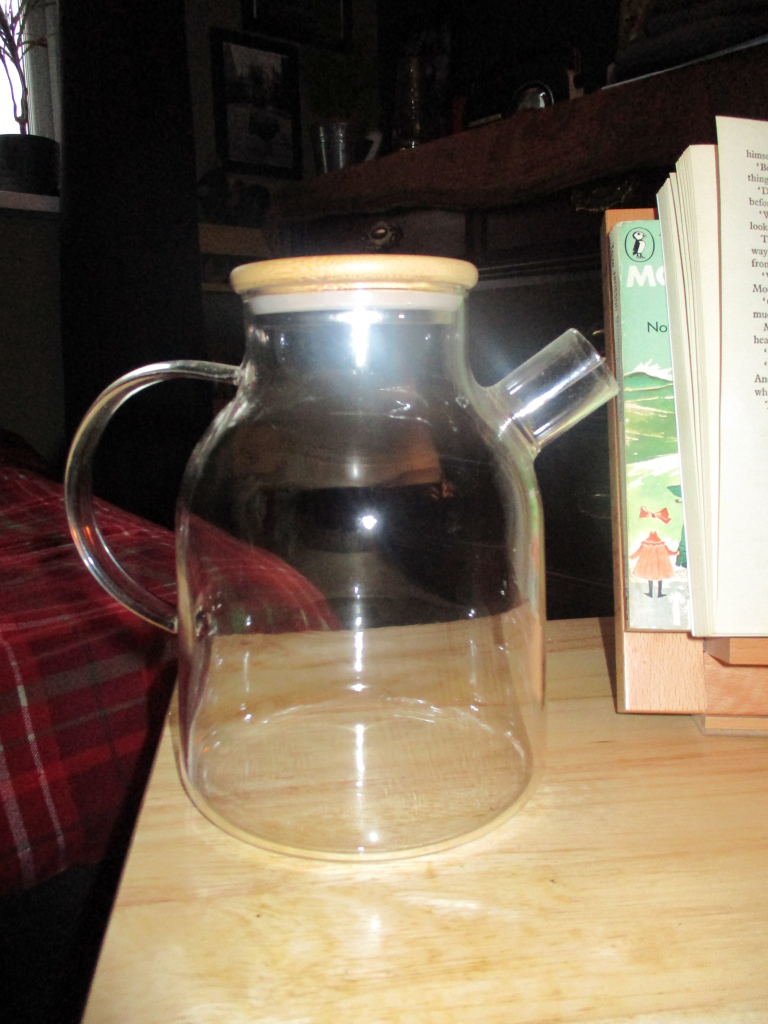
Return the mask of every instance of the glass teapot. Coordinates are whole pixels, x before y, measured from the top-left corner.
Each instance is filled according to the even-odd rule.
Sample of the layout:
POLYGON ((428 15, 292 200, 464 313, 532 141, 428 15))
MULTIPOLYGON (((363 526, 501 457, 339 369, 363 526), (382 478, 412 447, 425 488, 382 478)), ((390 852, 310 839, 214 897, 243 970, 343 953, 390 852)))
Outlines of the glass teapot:
POLYGON ((509 817, 529 796, 545 765, 542 512, 532 460, 544 445, 617 392, 602 358, 577 331, 568 331, 494 387, 481 388, 471 375, 464 347, 464 298, 478 277, 472 264, 445 258, 379 255, 299 258, 261 262, 235 268, 231 282, 245 302, 246 356, 240 367, 189 361, 167 362, 134 370, 106 389, 86 416, 71 447, 66 480, 67 511, 73 536, 87 567, 114 597, 142 617, 178 634, 178 767, 186 792, 210 821, 243 840, 277 851, 334 859, 378 859, 433 852, 482 834, 509 817), (159 381, 182 375, 236 384, 236 395, 215 419, 190 458, 177 505, 178 610, 147 592, 123 571, 106 546, 94 517, 90 484, 92 454, 109 416, 132 394, 159 381))

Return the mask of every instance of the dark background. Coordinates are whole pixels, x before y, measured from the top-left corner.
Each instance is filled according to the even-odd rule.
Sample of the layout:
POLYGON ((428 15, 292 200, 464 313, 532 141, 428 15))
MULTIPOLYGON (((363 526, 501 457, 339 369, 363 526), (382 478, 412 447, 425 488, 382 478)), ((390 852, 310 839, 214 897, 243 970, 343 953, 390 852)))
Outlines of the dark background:
MULTIPOLYGON (((195 156, 185 34, 184 0, 61 0, 60 13, 64 137, 61 182, 61 322, 67 432, 70 437, 92 401, 104 387, 132 368, 165 359, 204 358, 204 339, 198 251, 195 156)), ((98 450, 94 491, 128 510, 169 525, 180 478, 191 448, 210 418, 210 401, 204 387, 180 382, 150 389, 129 402, 114 419, 98 450)))
MULTIPOLYGON (((61 323, 67 434, 70 438, 91 402, 103 388, 129 369, 163 359, 206 357, 205 325, 199 279, 195 145, 183 0, 62 0, 60 14, 64 135, 61 188, 61 323)), ((438 107, 432 111, 432 134, 447 130, 453 96, 464 95, 481 110, 490 93, 508 95, 533 66, 563 66, 564 56, 575 46, 581 50, 586 85, 600 85, 615 45, 618 0, 597 0, 585 6, 554 0, 533 4, 483 0, 387 0, 378 4, 379 59, 382 123, 392 120, 398 59, 430 38, 448 42, 450 56, 438 107)), ((116 415, 98 450, 94 490, 130 511, 170 526, 181 473, 194 443, 210 416, 210 395, 205 385, 178 383, 155 386, 132 400, 116 415)))
POLYGON ((588 92, 605 84, 607 66, 613 61, 616 50, 620 0, 595 0, 585 3, 551 0, 513 4, 506 0, 425 0, 414 3, 407 0, 380 0, 378 5, 381 94, 384 124, 391 129, 394 116, 398 59, 425 50, 433 53, 447 42, 450 56, 445 93, 428 116, 427 137, 445 134, 451 125, 451 104, 454 97, 466 98, 468 121, 499 112, 509 114, 516 90, 529 79, 544 79, 559 99, 568 98, 565 66, 572 67, 574 48, 581 54, 582 84, 588 92))

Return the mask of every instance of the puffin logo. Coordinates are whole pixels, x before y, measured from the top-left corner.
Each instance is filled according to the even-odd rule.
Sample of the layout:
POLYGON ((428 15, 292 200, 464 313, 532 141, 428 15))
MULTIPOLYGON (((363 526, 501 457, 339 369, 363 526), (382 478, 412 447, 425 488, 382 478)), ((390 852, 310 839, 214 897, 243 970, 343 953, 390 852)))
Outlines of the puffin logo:
POLYGON ((655 249, 655 243, 652 235, 644 229, 635 227, 630 230, 625 237, 625 250, 630 259, 636 262, 646 262, 653 256, 655 249))

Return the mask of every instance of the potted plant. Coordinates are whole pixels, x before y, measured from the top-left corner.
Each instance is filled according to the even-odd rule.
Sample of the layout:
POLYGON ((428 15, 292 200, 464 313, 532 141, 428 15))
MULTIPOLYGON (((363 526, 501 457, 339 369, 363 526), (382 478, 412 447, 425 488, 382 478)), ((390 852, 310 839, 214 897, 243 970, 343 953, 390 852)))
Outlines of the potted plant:
POLYGON ((37 11, 46 7, 50 0, 0 0, 0 57, 11 94, 15 119, 19 127, 19 134, 0 134, 0 190, 49 194, 58 194, 58 145, 53 139, 29 134, 29 92, 25 56, 34 48, 47 46, 46 35, 36 35, 30 32, 30 18, 37 11), (14 70, 19 82, 14 81, 14 70))

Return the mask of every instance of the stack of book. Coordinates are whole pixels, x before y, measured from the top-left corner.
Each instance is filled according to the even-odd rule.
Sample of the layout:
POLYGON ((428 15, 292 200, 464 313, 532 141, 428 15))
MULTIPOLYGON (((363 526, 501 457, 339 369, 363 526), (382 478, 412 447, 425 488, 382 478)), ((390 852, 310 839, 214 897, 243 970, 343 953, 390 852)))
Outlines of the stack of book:
POLYGON ((703 728, 768 732, 768 369, 768 123, 720 116, 717 120, 718 146, 689 146, 658 195, 658 221, 655 209, 607 211, 603 250, 607 353, 622 386, 615 410, 610 410, 616 614, 617 706, 624 711, 702 713, 703 728))
POLYGON ((718 146, 689 146, 660 192, 658 202, 665 269, 690 590, 690 625, 695 636, 768 636, 768 376, 768 122, 717 117, 718 146))
POLYGON ((659 219, 624 220, 610 231, 610 249, 616 372, 622 382, 617 440, 622 511, 624 596, 627 626, 632 629, 690 630, 694 636, 768 636, 768 204, 768 122, 717 117, 718 145, 698 145, 687 148, 658 195, 659 219))

